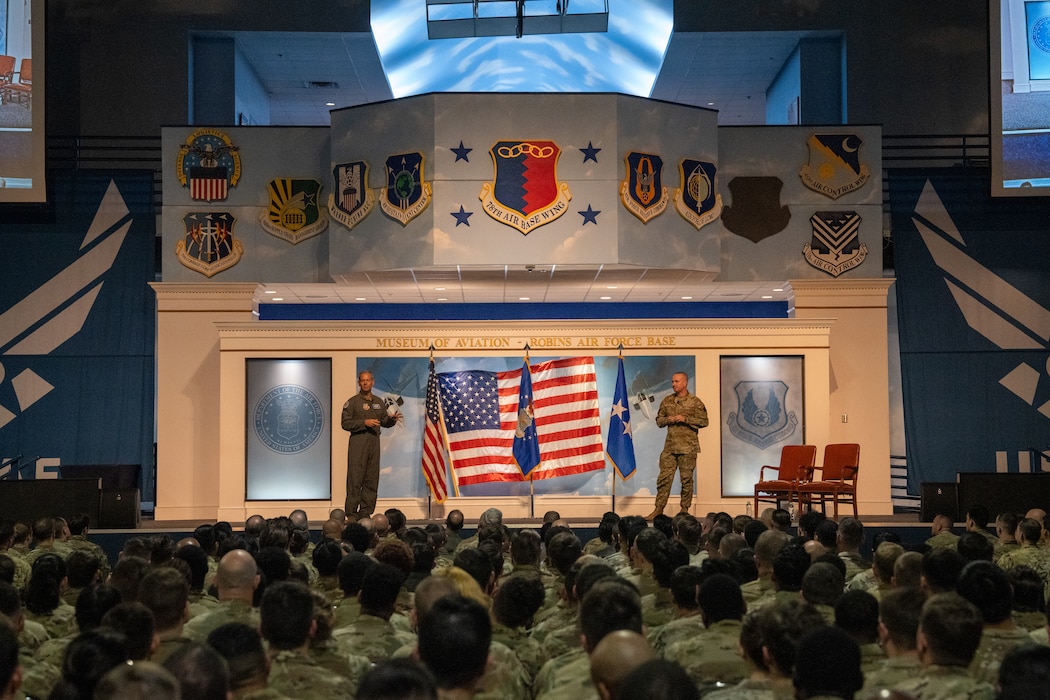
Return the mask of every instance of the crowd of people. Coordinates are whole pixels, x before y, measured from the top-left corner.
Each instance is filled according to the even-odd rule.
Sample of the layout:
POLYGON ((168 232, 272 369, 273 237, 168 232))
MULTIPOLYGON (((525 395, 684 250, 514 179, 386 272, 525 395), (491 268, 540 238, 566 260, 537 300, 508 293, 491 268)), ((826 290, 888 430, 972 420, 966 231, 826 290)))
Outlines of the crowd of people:
POLYGON ((991 533, 987 509, 973 506, 960 535, 949 518, 936 518, 926 543, 903 543, 890 531, 868 536, 858 518, 827 519, 820 511, 807 511, 793 524, 788 511, 767 508, 757 519, 746 515, 602 516, 596 537, 583 541, 557 512, 546 513, 541 528, 509 529, 496 508, 482 513, 470 538, 456 509, 441 523, 410 527, 397 508, 353 521, 338 509, 313 533, 302 510, 277 518, 250 517, 236 532, 228 522, 203 525, 179 542, 166 535, 129 538, 114 562, 90 538, 86 516, 41 518, 31 525, 0 522, 0 698, 199 700, 498 698, 504 700, 843 698, 983 699, 1050 698, 1050 651, 1046 607, 1050 584, 1050 549, 1044 511, 998 515, 991 533))

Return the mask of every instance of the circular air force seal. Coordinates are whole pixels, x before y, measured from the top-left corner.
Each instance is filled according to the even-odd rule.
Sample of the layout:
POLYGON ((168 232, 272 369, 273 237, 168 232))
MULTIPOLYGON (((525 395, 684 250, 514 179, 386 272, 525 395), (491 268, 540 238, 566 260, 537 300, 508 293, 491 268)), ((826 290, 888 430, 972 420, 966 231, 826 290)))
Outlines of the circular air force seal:
POLYGON ((301 386, 288 384, 274 387, 259 400, 255 408, 254 426, 257 437, 270 450, 283 454, 293 454, 307 450, 321 434, 324 422, 324 412, 321 404, 313 393, 301 386))

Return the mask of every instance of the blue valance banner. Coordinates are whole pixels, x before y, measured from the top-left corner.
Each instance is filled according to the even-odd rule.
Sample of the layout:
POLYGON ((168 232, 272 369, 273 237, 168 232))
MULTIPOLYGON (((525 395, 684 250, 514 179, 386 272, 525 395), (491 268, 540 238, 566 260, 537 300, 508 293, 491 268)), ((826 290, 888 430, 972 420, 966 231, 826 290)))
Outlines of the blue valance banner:
POLYGON ((53 176, 53 217, 39 223, 0 223, 0 357, 0 463, 19 458, 0 470, 0 478, 58 478, 62 465, 141 465, 143 500, 153 500, 155 297, 148 285, 154 279, 153 171, 79 172, 53 176))
POLYGON ((909 492, 917 495, 923 482, 955 482, 957 472, 1026 472, 1040 469, 1039 452, 1050 451, 1050 377, 1048 371, 1050 332, 1050 237, 1045 225, 1050 219, 1050 201, 1044 198, 991 199, 988 172, 980 169, 920 170, 891 171, 889 179, 898 308, 909 492))

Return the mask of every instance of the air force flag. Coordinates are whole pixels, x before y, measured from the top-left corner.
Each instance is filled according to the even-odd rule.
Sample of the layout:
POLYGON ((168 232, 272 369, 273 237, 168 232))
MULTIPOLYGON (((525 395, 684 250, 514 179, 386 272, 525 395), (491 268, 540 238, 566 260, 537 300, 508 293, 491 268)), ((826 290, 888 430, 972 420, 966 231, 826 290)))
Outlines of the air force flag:
POLYGON ((610 418, 607 446, 607 454, 610 460, 623 479, 627 479, 634 475, 636 468, 636 464, 630 414, 625 378, 623 358, 619 357, 619 362, 617 379, 610 418))

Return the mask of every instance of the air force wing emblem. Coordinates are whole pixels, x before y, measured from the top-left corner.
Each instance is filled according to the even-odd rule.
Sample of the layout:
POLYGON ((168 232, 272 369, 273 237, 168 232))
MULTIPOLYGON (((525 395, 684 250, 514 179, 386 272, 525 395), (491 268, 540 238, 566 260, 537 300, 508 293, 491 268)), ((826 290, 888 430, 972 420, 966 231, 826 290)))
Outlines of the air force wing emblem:
POLYGON ((283 178, 271 180, 268 186, 269 198, 268 208, 263 212, 260 219, 261 227, 270 234, 283 239, 293 244, 317 235, 327 228, 328 220, 319 205, 322 183, 313 179, 293 179, 283 178))
POLYGON ((860 163, 859 153, 862 142, 860 138, 854 134, 837 134, 815 134, 810 136, 807 142, 810 154, 808 164, 802 166, 799 173, 804 185, 833 199, 864 186, 869 177, 869 167, 860 163))
POLYGON ((374 191, 368 186, 368 164, 364 161, 355 161, 336 165, 333 171, 335 191, 329 195, 328 208, 330 216, 350 230, 366 217, 374 209, 375 199, 374 191))
POLYGON ((729 414, 727 424, 732 434, 739 439, 764 450, 770 445, 784 440, 794 433, 798 422, 794 412, 786 411, 786 401, 788 386, 782 381, 741 381, 734 388, 738 401, 738 410, 729 414))
POLYGON ((418 151, 390 156, 386 161, 387 184, 383 192, 381 207, 384 213, 405 225, 424 211, 431 201, 431 185, 424 180, 424 155, 418 151))
POLYGON ((722 207, 721 195, 715 191, 715 180, 716 166, 712 163, 689 159, 683 159, 679 165, 681 180, 681 187, 674 190, 675 208, 681 216, 698 230, 705 225, 715 220, 721 215, 722 207))
POLYGON ((623 205, 644 224, 664 211, 669 200, 667 188, 662 184, 662 158, 657 155, 632 151, 625 156, 626 176, 621 185, 620 192, 623 205))
POLYGON ((568 211, 568 204, 572 196, 567 183, 558 183, 555 170, 562 149, 553 142, 544 140, 508 140, 497 142, 489 151, 494 164, 494 180, 483 184, 479 196, 486 214, 501 223, 515 228, 525 235, 534 228, 553 222, 568 211))
POLYGON ((233 229, 236 219, 227 212, 192 212, 184 217, 185 237, 176 244, 176 256, 183 265, 208 277, 237 264, 243 255, 243 247, 240 241, 234 240, 233 229))
POLYGON ((835 277, 848 270, 858 266, 865 260, 868 250, 865 244, 860 243, 859 234, 860 216, 854 211, 818 211, 810 219, 812 227, 812 237, 810 242, 804 246, 803 252, 807 261, 813 266, 835 277))
POLYGON ((189 187, 191 199, 198 201, 221 201, 227 198, 229 187, 235 187, 241 175, 241 165, 238 149, 223 132, 212 128, 203 128, 194 131, 180 147, 176 161, 177 175, 181 186, 189 187))

